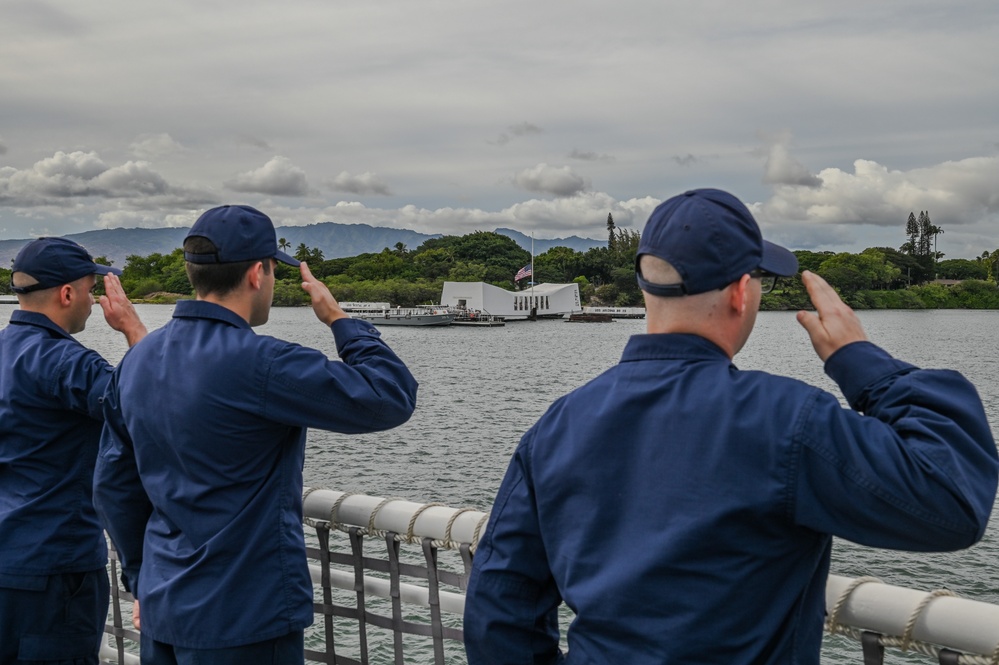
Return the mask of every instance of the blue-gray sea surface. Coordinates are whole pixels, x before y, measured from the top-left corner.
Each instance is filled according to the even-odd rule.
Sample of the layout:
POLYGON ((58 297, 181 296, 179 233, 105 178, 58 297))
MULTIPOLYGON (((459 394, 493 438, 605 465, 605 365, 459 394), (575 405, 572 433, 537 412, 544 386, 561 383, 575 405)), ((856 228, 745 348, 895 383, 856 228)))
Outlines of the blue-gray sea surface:
MULTIPOLYGON (((383 339, 405 360, 420 383, 417 412, 406 425, 386 433, 348 436, 317 431, 309 432, 305 484, 374 495, 488 510, 517 441, 555 399, 616 363, 629 335, 644 332, 644 321, 582 324, 547 319, 539 322, 510 322, 503 328, 428 328, 382 327, 383 339)), ((996 352, 998 311, 937 310, 933 311, 872 311, 859 314, 871 340, 903 360, 925 367, 958 369, 977 386, 995 432, 999 417, 999 357, 996 352)), ((943 554, 914 554, 865 548, 840 540, 834 546, 832 571, 845 576, 871 575, 891 584, 927 590, 945 587, 962 596, 999 604, 999 526, 994 519, 983 541, 967 551, 943 554)), ((735 361, 741 369, 757 369, 790 375, 839 395, 792 313, 764 312, 759 315, 754 333, 735 361)), ((270 322, 257 331, 318 348, 335 358, 334 338, 308 308, 274 308, 270 322)), ((122 338, 108 329, 97 306, 87 329, 77 337, 115 363, 126 350, 122 338)), ((827 640, 822 654, 824 663, 859 662, 859 645, 836 638, 827 640)), ((141 315, 151 329, 164 324, 172 314, 171 306, 138 306, 141 315)), ((460 648, 448 650, 448 663, 464 663, 460 648)), ((0 327, 6 325, 12 305, 0 305, 0 327)), ((887 662, 929 662, 890 656, 887 662)))

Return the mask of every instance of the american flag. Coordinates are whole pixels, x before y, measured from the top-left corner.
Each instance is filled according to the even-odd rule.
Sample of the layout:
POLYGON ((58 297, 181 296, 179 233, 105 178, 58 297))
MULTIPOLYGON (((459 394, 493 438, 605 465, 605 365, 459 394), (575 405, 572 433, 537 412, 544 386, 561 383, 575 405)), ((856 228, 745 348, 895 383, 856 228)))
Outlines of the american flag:
POLYGON ((516 282, 524 278, 532 275, 532 270, 530 264, 529 264, 524 267, 518 271, 514 279, 516 282))

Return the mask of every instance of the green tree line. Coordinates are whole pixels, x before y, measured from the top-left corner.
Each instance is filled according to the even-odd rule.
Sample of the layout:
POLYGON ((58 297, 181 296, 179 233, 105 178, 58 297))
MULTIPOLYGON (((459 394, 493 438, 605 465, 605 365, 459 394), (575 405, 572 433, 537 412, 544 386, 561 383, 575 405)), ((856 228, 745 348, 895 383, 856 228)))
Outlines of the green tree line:
MULTIPOLYGON (((483 281, 511 291, 526 288, 531 277, 514 282, 517 271, 531 263, 531 255, 510 238, 493 232, 476 232, 462 236, 445 236, 428 240, 412 251, 400 243, 376 253, 366 253, 351 257, 326 259, 320 249, 300 244, 294 251, 295 257, 308 262, 313 274, 324 281, 339 300, 389 302, 394 305, 409 306, 439 301, 444 281, 483 281)), ((581 252, 564 247, 555 247, 534 258, 534 281, 539 282, 578 282, 585 299, 614 304, 630 304, 640 302, 641 297, 634 280, 633 267, 639 236, 636 231, 619 231, 613 247, 600 247, 581 252)), ((178 248, 169 254, 129 255, 123 268, 122 285, 132 300, 167 302, 194 295, 186 274, 182 250, 178 248)), ((307 297, 300 287, 300 275, 296 269, 279 263, 276 274, 275 305, 298 305, 307 303, 307 297)), ((291 249, 282 237, 278 245, 283 249, 291 249)), ((3 286, 9 284, 9 269, 3 279, 3 286)))
MULTIPOLYGON (((399 307, 439 302, 444 281, 483 281, 508 290, 526 289, 531 278, 538 283, 578 283, 583 303, 616 306, 642 306, 642 298, 633 273, 640 234, 634 230, 617 228, 608 214, 608 245, 581 252, 560 245, 533 257, 533 277, 514 282, 517 271, 531 263, 531 255, 511 239, 498 233, 480 231, 460 236, 447 236, 431 239, 412 250, 400 243, 379 252, 326 260, 321 250, 301 244, 294 251, 296 258, 307 261, 313 273, 325 282, 338 300, 388 302, 399 307)), ((936 251, 936 237, 944 231, 932 224, 926 211, 917 217, 912 213, 906 225, 906 240, 899 249, 874 246, 859 253, 795 251, 801 268, 822 275, 854 309, 886 308, 976 308, 999 309, 999 249, 988 251, 973 259, 941 260, 942 254, 936 251), (953 285, 940 284, 937 279, 960 281, 953 285)), ((182 249, 167 254, 129 255, 123 268, 122 283, 130 299, 167 302, 194 295, 185 271, 182 249)), ((763 297, 763 310, 804 309, 810 305, 799 275, 779 280, 776 289, 763 297)), ((279 263, 276 274, 275 299, 276 305, 302 305, 308 302, 297 270, 279 263)), ((0 269, 0 292, 9 293, 10 270, 0 269)), ((283 237, 278 242, 283 251, 292 249, 283 237)))
POLYGON ((974 259, 953 259, 939 262, 928 271, 917 272, 913 257, 893 248, 867 248, 858 254, 825 252, 794 251, 799 261, 799 273, 793 277, 780 279, 774 291, 763 296, 761 308, 772 310, 793 310, 809 308, 809 301, 800 277, 800 270, 808 270, 820 275, 836 289, 847 304, 856 309, 923 309, 944 308, 999 309, 999 287, 996 282, 996 262, 981 257, 974 259), (949 285, 937 280, 953 280, 960 283, 949 285))

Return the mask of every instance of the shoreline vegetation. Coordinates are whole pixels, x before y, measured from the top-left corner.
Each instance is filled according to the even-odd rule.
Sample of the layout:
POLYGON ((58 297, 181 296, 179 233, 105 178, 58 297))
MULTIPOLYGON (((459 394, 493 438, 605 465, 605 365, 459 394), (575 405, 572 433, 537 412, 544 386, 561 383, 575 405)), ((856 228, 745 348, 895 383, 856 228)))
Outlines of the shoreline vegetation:
MULTIPOLYGON (((894 291, 858 291, 847 297, 846 301, 854 310, 890 309, 895 310, 956 309, 999 309, 999 290, 995 283, 978 280, 968 280, 952 286, 935 284, 916 286, 894 291)), ((797 293, 795 289, 781 289, 779 284, 774 291, 762 297, 760 311, 783 311, 812 310, 805 293, 797 293)), ((179 300, 192 299, 194 294, 184 293, 154 292, 140 298, 131 298, 134 304, 160 304, 173 305, 179 300)), ((275 296, 274 306, 307 307, 309 302, 295 298, 282 298, 280 303, 275 296)), ((640 303, 626 306, 644 306, 640 303)), ((401 304, 404 308, 413 304, 401 304)), ((583 303, 590 306, 593 301, 583 303)))
MULTIPOLYGON (((528 289, 532 278, 537 283, 577 283, 583 305, 629 307, 645 305, 634 277, 635 257, 640 237, 637 231, 615 228, 608 215, 608 244, 582 252, 559 246, 533 257, 509 237, 490 232, 432 238, 411 251, 401 242, 383 251, 327 260, 320 249, 300 244, 294 251, 282 237, 278 247, 307 262, 314 275, 326 283, 337 300, 385 302, 404 307, 439 302, 444 281, 482 281, 510 291, 528 289), (533 265, 533 276, 515 280, 515 276, 533 265)), ((810 270, 824 277, 853 309, 999 309, 999 250, 985 252, 976 259, 944 259, 917 235, 898 250, 886 247, 869 248, 858 254, 794 250, 802 270, 810 270)), ((128 297, 135 303, 168 304, 194 296, 184 266, 183 251, 179 248, 168 254, 128 255, 121 279, 128 297)), ((799 275, 778 280, 775 290, 762 296, 761 311, 792 311, 812 308, 799 275)), ((274 306, 304 306, 309 303, 297 269, 277 264, 274 306)), ((10 270, 0 268, 0 293, 10 293, 10 270)), ((930 226, 932 239, 943 230, 930 226)), ((94 260, 111 265, 103 256, 94 260)))

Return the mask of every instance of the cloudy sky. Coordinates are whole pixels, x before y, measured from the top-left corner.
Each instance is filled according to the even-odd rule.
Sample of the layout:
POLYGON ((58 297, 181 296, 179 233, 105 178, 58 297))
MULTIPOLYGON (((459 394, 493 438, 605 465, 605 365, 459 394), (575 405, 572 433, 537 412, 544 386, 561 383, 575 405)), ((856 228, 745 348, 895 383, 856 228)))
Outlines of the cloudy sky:
POLYGON ((0 0, 0 239, 71 233, 97 228, 189 226, 200 211, 219 203, 250 203, 269 213, 279 225, 334 221, 457 234, 506 226, 541 237, 604 237, 608 212, 619 226, 640 229, 658 201, 692 187, 712 186, 730 190, 751 206, 769 238, 795 249, 859 251, 869 246, 901 246, 907 214, 925 209, 944 232, 937 245, 949 258, 969 258, 999 247, 999 4, 992 0, 699 0, 504 0, 258 1, 0 0))

